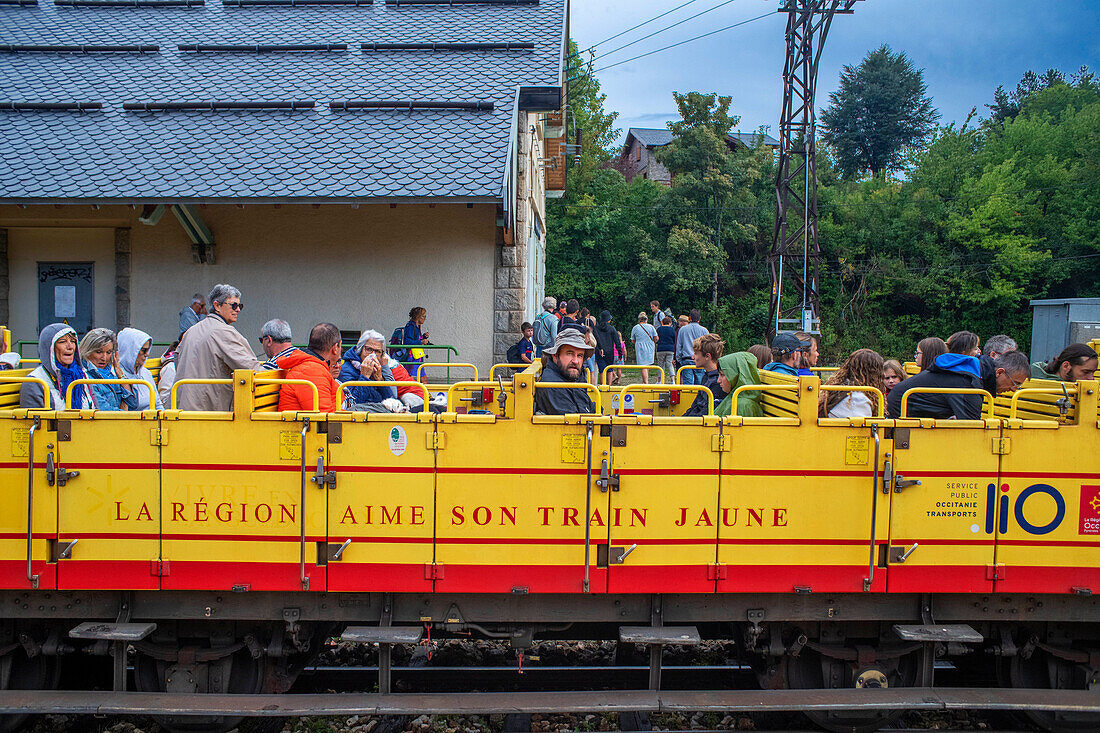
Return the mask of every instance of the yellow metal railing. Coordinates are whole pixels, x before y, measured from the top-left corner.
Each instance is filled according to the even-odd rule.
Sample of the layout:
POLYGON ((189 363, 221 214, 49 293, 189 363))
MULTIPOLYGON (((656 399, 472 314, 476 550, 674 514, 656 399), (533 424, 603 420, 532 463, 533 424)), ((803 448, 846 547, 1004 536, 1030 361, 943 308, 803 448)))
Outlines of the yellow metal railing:
POLYGON ((627 396, 629 394, 648 392, 663 392, 682 391, 691 393, 700 392, 707 394, 707 416, 714 413, 714 396, 710 389, 702 385, 667 385, 662 384, 658 385, 635 384, 626 386, 621 392, 617 414, 623 415, 627 396))
POLYGON ((276 378, 263 378, 259 377, 254 380, 254 385, 269 385, 273 384, 284 385, 300 385, 310 387, 313 400, 313 412, 319 411, 319 392, 316 384, 308 380, 302 379, 276 378))
POLYGON ((40 384, 43 389, 43 407, 33 409, 51 409, 51 386, 46 380, 37 377, 23 376, 4 376, 0 378, 0 383, 13 382, 23 383, 27 382, 40 384))
POLYGON ((424 369, 429 367, 440 368, 447 368, 449 373, 449 368, 468 368, 473 370, 475 382, 479 378, 478 369, 473 363, 461 363, 457 362, 449 363, 435 363, 425 362, 418 366, 416 375, 417 381, 421 381, 424 369))
POLYGON ((654 370, 659 372, 660 380, 660 384, 665 384, 666 380, 666 375, 662 367, 655 365, 631 365, 626 364, 622 365, 609 365, 605 367, 600 376, 600 385, 607 385, 607 378, 608 372, 615 370, 623 371, 626 370, 647 373, 654 370))
POLYGON ((458 406, 454 404, 454 394, 461 389, 472 389, 479 390, 491 388, 495 390, 500 388, 499 383, 490 381, 460 381, 450 386, 447 392, 447 412, 455 412, 454 408, 458 406))
POLYGON ((1010 402, 1009 419, 1016 419, 1019 406, 1019 400, 1021 396, 1028 395, 1040 395, 1077 396, 1077 385, 1066 385, 1065 389, 1047 388, 1025 388, 1019 389, 1012 393, 1010 402))
POLYGON ((428 412, 429 394, 425 386, 419 382, 368 380, 361 381, 355 380, 340 383, 338 387, 338 400, 342 406, 344 402, 344 393, 347 388, 360 386, 381 387, 407 387, 419 389, 422 393, 425 404, 424 411, 428 412))
POLYGON ((496 370, 509 368, 511 369, 524 370, 532 366, 533 362, 528 364, 516 363, 515 364, 509 363, 499 363, 491 365, 488 375, 488 380, 493 381, 496 370))
POLYGON ((156 388, 150 381, 139 379, 128 379, 118 378, 98 379, 82 378, 72 380, 67 387, 65 395, 65 409, 72 409, 72 397, 75 386, 83 384, 108 384, 131 385, 144 385, 150 389, 150 405, 155 411, 156 395, 156 388))
POLYGON ((686 371, 696 370, 705 372, 705 370, 700 367, 696 366, 693 364, 679 367, 676 372, 675 377, 675 384, 682 384, 682 374, 686 371))
POLYGON ((902 396, 899 419, 907 418, 908 399, 913 394, 954 394, 981 395, 983 399, 983 410, 988 418, 994 418, 994 402, 992 396, 984 390, 975 388, 947 388, 925 387, 911 387, 902 396))
POLYGON ((882 392, 875 387, 854 385, 823 385, 819 388, 823 391, 852 392, 867 392, 874 393, 877 399, 877 418, 884 418, 885 398, 882 392))
POLYGON ((180 386, 193 385, 226 385, 231 387, 233 383, 233 379, 223 378, 211 379, 189 378, 175 380, 173 384, 170 393, 170 409, 174 410, 178 409, 177 402, 177 391, 180 386))

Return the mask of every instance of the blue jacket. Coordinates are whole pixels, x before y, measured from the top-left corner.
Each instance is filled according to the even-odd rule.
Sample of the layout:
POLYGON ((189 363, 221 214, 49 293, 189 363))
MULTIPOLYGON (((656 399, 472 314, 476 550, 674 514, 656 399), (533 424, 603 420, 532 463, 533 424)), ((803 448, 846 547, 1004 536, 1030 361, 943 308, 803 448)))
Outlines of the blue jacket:
MULTIPOLYGON (((404 327, 402 334, 402 341, 405 346, 417 346, 421 345, 423 340, 420 326, 410 319, 404 327)), ((408 361, 416 363, 423 361, 423 359, 417 359, 413 358, 410 351, 407 357, 404 361, 408 361)))
MULTIPOLYGON (((910 389, 916 387, 981 389, 981 370, 977 358, 953 353, 939 355, 929 368, 903 381, 890 390, 887 400, 887 412, 890 417, 899 418, 903 395, 910 389)), ((907 402, 907 417, 928 417, 942 419, 981 419, 984 399, 978 394, 916 393, 907 402)))
POLYGON ((762 368, 766 370, 797 377, 799 372, 794 368, 786 364, 779 362, 770 362, 762 368))
MULTIPOLYGON (((138 399, 133 387, 128 391, 124 389, 122 385, 114 384, 91 384, 90 386, 94 395, 97 409, 107 411, 121 411, 121 403, 125 403, 130 410, 138 410, 138 399)), ((85 370, 89 379, 119 379, 110 365, 101 370, 90 363, 85 362, 85 370)))
MULTIPOLYGON (((397 397, 396 389, 391 387, 353 386, 344 390, 356 404, 378 403, 385 399, 397 397)), ((337 380, 342 383, 352 381, 368 381, 363 378, 360 372, 361 358, 354 346, 347 349, 343 355, 343 363, 337 380)), ((381 381, 393 381, 392 373, 388 367, 383 364, 381 381)))
POLYGON ((656 351, 661 352, 673 352, 675 349, 675 344, 676 334, 675 329, 671 326, 666 326, 662 325, 656 329, 658 340, 656 344, 656 351))

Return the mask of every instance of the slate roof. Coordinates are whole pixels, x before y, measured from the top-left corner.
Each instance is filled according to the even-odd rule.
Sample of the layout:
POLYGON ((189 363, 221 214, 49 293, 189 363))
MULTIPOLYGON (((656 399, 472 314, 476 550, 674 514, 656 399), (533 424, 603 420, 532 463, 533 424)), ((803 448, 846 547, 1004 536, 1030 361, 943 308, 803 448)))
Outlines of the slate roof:
POLYGON ((0 111, 0 201, 197 202, 239 199, 280 201, 422 197, 481 199, 500 198, 517 85, 559 85, 566 0, 543 0, 531 5, 391 5, 378 0, 372 5, 293 5, 236 7, 214 0, 197 7, 116 7, 60 6, 49 0, 29 6, 0 4, 0 50, 7 44, 158 44, 154 53, 53 53, 0 51, 0 108, 11 102, 102 102, 101 111, 0 111), (217 111, 124 112, 123 102, 289 101, 314 100, 313 109, 217 111), (355 99, 398 99, 494 102, 494 110, 330 110, 329 102, 355 99), (422 42, 534 42, 534 50, 360 50, 360 43, 418 43, 422 42), (245 52, 180 51, 177 44, 349 44, 345 51, 245 52))
MULTIPOLYGON (((670 130, 666 129, 634 128, 629 128, 627 140, 632 136, 646 147, 661 147, 672 142, 673 136, 670 130)), ((734 132, 729 135, 730 141, 735 140, 749 147, 755 147, 761 135, 760 133, 748 133, 734 132)), ((780 146, 779 141, 764 132, 763 141, 764 146, 780 146)))

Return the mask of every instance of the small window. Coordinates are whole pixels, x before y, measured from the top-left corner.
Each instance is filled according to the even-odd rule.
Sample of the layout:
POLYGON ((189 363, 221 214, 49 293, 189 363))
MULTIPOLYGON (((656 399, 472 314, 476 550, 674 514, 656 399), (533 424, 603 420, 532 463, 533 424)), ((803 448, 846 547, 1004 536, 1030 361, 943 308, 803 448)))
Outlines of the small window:
POLYGON ((635 159, 636 161, 640 161, 641 157, 641 147, 640 145, 635 147, 635 159))

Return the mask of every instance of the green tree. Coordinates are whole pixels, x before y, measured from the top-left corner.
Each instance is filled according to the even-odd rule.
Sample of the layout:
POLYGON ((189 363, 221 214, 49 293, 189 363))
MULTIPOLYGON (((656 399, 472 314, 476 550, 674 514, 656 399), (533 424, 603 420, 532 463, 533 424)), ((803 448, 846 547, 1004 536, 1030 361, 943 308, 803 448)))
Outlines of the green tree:
POLYGON ((841 73, 839 89, 830 95, 830 104, 822 113, 823 139, 829 145, 841 175, 851 178, 869 171, 873 177, 888 171, 901 170, 907 152, 923 145, 931 134, 940 116, 927 95, 922 70, 916 69, 904 53, 893 53, 888 45, 883 45, 868 54, 857 68, 847 64, 841 73))

